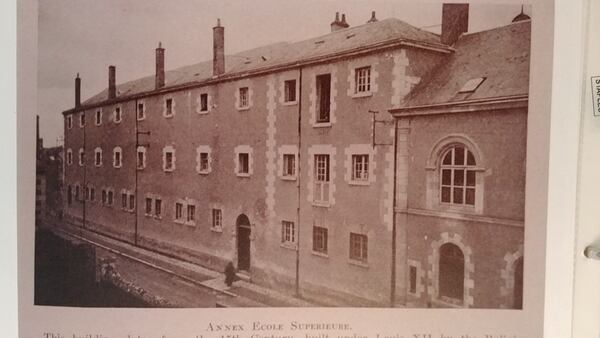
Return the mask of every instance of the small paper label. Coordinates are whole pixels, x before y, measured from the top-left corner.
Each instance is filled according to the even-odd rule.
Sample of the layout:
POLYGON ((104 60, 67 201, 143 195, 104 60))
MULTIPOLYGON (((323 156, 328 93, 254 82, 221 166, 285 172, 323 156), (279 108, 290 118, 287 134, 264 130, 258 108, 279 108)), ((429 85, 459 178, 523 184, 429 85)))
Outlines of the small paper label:
POLYGON ((600 76, 593 76, 595 77, 591 77, 592 88, 592 92, 593 108, 594 116, 600 116, 600 76))

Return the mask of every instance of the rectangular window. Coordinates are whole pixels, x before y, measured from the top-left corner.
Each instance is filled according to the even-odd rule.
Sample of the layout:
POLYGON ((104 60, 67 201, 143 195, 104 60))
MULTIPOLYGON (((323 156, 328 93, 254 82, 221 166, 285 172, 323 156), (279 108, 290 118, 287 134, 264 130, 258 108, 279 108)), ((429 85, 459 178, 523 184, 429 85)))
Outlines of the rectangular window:
POLYGON ((85 151, 81 150, 79 152, 79 165, 82 166, 84 165, 85 161, 85 151))
POLYGON ((153 202, 152 198, 148 198, 148 196, 145 200, 145 212, 147 215, 151 215, 152 213, 152 206, 153 202))
POLYGON ((79 116, 80 127, 86 126, 85 125, 85 113, 81 113, 79 116))
POLYGON ((239 154, 238 155, 238 173, 241 174, 249 174, 249 154, 247 153, 241 153, 239 154))
POLYGON ((155 216, 160 218, 162 213, 162 201, 160 198, 156 198, 155 201, 155 208, 154 210, 155 216))
POLYGON ((96 188, 92 187, 90 189, 90 199, 91 201, 95 201, 95 189, 96 188))
POLYGON ((72 188, 70 184, 67 188, 67 201, 68 205, 71 205, 72 203, 72 188))
POLYGON ((107 194, 106 190, 103 189, 102 192, 102 197, 101 195, 102 203, 103 205, 107 204, 107 194))
POLYGON ((208 153, 204 152, 203 152, 201 153, 200 154, 200 171, 205 172, 209 170, 209 163, 208 158, 209 160, 208 153))
POLYGON ((95 165, 97 166, 101 166, 102 162, 102 155, 100 151, 96 151, 95 154, 95 165))
POLYGON ((127 209, 127 193, 122 193, 121 195, 122 209, 127 209))
POLYGON ((194 222, 195 220, 195 205, 187 205, 187 221, 190 222, 194 222))
POLYGON ((369 155, 358 154, 356 155, 352 155, 352 180, 357 181, 368 181, 369 177, 369 155))
POLYGON ((70 129, 72 128, 72 115, 68 115, 66 121, 67 119, 67 128, 70 129))
POLYGON ((292 80, 286 80, 284 83, 284 102, 295 102, 296 100, 296 80, 294 79, 292 80))
POLYGON ((327 254, 328 248, 328 229, 323 227, 315 226, 313 228, 313 246, 312 251, 320 253, 327 254))
POLYGON ((296 239, 295 226, 293 222, 286 221, 282 221, 282 229, 281 227, 282 233, 281 242, 285 244, 286 243, 295 243, 296 239))
POLYGON ((80 188, 77 184, 75 187, 75 198, 78 202, 80 199, 80 188))
POLYGON ((144 103, 139 102, 137 106, 137 119, 139 120, 143 120, 145 117, 145 108, 144 103))
POLYGON ((102 114, 101 110, 97 110, 95 114, 95 123, 97 126, 101 125, 102 121, 102 114))
POLYGON ((295 167, 295 159, 297 157, 293 154, 284 154, 283 157, 283 176, 286 177, 294 177, 296 168, 295 167))
POLYGON ((67 164, 70 165, 72 164, 72 153, 70 149, 67 152, 67 164))
POLYGON ((329 200, 329 179, 330 181, 329 172, 329 155, 325 154, 320 154, 314 156, 314 164, 315 170, 314 175, 315 179, 314 200, 316 202, 327 203, 329 200))
POLYGON ((370 86, 371 72, 371 67, 370 66, 366 67, 358 68, 355 71, 355 93, 363 93, 370 92, 371 88, 370 86))
POLYGON ((109 190, 108 193, 108 205, 111 206, 113 205, 114 199, 114 195, 113 191, 109 190))
POLYGON ((116 107, 114 111, 114 122, 119 123, 117 122, 121 122, 121 117, 122 119, 121 113, 121 109, 120 107, 116 107))
POLYGON ((130 194, 129 197, 129 210, 134 210, 135 208, 135 196, 134 194, 130 194))
POLYGON ((173 153, 169 151, 165 152, 165 170, 173 170, 173 153))
POLYGON ((415 294, 417 289, 417 268, 414 266, 410 266, 409 271, 409 292, 415 294))
POLYGON ((137 169, 144 169, 145 167, 145 150, 143 149, 138 149, 137 152, 137 169))
POLYGON ((171 98, 167 98, 165 102, 166 108, 165 116, 172 116, 173 114, 173 101, 171 98))
POLYGON ((212 209, 212 227, 216 229, 221 229, 222 225, 222 210, 220 209, 212 209))
POLYGON ((317 96, 317 104, 318 106, 316 119, 317 123, 326 123, 330 122, 330 101, 331 79, 331 74, 324 74, 316 76, 317 96))
POLYGON ((249 88, 247 87, 241 87, 243 88, 239 88, 239 108, 245 108, 249 107, 249 88))
POLYGON ((183 216, 183 204, 178 202, 176 202, 175 207, 175 220, 182 220, 183 216))
POLYGON ((350 243, 349 258, 355 260, 363 261, 367 261, 368 255, 367 256, 368 244, 368 240, 367 236, 362 234, 350 233, 350 243))
POLYGON ((89 187, 85 187, 84 190, 84 198, 85 200, 89 200, 89 196, 90 192, 89 191, 89 187))
POLYGON ((204 112, 208 111, 208 94, 205 93, 200 95, 200 111, 204 112))

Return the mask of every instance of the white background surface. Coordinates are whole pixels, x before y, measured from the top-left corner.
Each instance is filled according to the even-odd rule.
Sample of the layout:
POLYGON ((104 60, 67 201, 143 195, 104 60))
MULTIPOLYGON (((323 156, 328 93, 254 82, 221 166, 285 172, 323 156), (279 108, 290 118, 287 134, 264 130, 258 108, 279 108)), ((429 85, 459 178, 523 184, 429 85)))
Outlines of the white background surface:
MULTIPOLYGON (((581 61, 583 0, 574 1, 561 0, 556 3, 556 11, 555 62, 553 86, 553 108, 551 114, 552 127, 548 197, 548 231, 549 249, 546 256, 547 268, 545 338, 564 338, 570 336, 571 326, 572 273, 573 269, 575 222, 576 170, 579 135, 579 115, 581 99, 581 83, 590 83, 582 80, 581 72, 582 66, 581 61)), ((0 1, 0 37, 2 44, 0 55, 4 71, 0 79, 0 103, 3 118, 0 131, 2 167, 0 177, 1 196, 0 211, 3 221, 0 225, 0 320, 0 337, 16 337, 16 317, 16 256, 16 165, 15 100, 16 96, 15 75, 15 47, 16 7, 13 1, 0 1)), ((128 321, 145 316, 129 313, 128 321)), ((175 325, 165 317, 164 326, 175 325)), ((20 114, 34 114, 22 110, 20 114)), ((598 5, 599 0, 590 0, 598 5)), ((594 304, 587 300, 587 305, 594 304)), ((600 307, 600 300, 596 307, 600 307)), ((576 337, 590 337, 583 335, 576 337)))

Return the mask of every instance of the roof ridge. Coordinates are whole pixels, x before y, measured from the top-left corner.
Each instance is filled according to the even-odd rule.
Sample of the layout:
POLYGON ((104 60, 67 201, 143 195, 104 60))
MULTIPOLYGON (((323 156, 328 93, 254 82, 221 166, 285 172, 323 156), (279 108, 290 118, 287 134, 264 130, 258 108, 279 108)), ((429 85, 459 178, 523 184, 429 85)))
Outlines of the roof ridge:
POLYGON ((468 32, 461 35, 461 37, 471 36, 473 35, 490 32, 493 31, 504 29, 511 26, 523 24, 527 23, 531 23, 531 19, 526 19, 528 20, 523 20, 515 22, 512 22, 502 26, 493 27, 491 28, 475 32, 468 32))

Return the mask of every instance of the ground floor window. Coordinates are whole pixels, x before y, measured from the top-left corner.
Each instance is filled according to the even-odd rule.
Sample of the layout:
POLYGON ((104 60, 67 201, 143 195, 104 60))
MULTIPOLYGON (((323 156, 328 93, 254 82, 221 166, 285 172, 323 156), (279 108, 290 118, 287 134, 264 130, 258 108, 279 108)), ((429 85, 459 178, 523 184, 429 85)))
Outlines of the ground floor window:
POLYGON ((212 228, 215 229, 219 229, 219 231, 222 227, 222 210, 220 209, 212 209, 212 228))
POLYGON ((366 262, 368 257, 368 238, 365 234, 350 233, 350 241, 349 258, 355 260, 366 262))
POLYGON ((328 250, 328 229, 323 227, 315 226, 313 228, 313 251, 318 253, 327 254, 328 250))
POLYGON ((175 205, 175 220, 181 221, 183 218, 183 204, 179 202, 176 202, 175 205))
POLYGON ((295 225, 293 222, 287 221, 282 221, 282 229, 281 227, 282 233, 281 242, 284 244, 291 244, 296 242, 296 232, 295 225))

